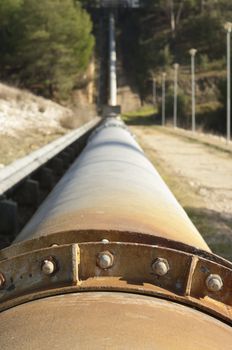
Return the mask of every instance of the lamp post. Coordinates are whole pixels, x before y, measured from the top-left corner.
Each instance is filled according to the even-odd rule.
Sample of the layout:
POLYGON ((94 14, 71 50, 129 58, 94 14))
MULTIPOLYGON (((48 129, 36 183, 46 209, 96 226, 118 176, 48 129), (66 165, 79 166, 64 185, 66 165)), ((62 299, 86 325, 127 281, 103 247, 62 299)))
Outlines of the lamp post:
POLYGON ((177 105, 178 89, 178 73, 179 65, 180 64, 176 63, 173 65, 174 69, 174 96, 173 119, 173 125, 175 129, 177 126, 177 105))
POLYGON ((189 50, 189 52, 191 56, 191 67, 192 85, 192 132, 195 132, 196 127, 195 114, 195 56, 197 52, 197 50, 193 48, 189 50))
POLYGON ((232 24, 231 22, 227 22, 224 27, 227 31, 227 142, 228 144, 231 138, 231 58, 230 47, 232 24))
POLYGON ((157 79, 153 78, 153 104, 155 107, 156 103, 156 97, 157 99, 156 94, 157 96, 156 91, 156 80, 157 79))
POLYGON ((166 74, 164 71, 162 74, 162 126, 166 125, 165 124, 165 94, 166 96, 165 86, 166 74))

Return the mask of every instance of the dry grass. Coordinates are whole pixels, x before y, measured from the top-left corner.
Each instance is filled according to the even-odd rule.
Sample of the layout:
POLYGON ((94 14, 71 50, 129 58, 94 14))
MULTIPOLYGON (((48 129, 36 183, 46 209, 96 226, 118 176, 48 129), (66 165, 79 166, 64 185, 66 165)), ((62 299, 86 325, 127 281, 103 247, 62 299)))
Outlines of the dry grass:
POLYGON ((44 98, 36 96, 29 92, 5 85, 0 83, 0 168, 19 158, 24 156, 48 143, 66 133, 71 129, 75 129, 87 122, 92 118, 96 116, 96 112, 93 106, 85 107, 86 101, 80 101, 82 96, 76 96, 75 100, 76 106, 72 109, 60 105, 44 98), (82 106, 77 104, 81 102, 82 106))
POLYGON ((75 106, 75 107, 70 115, 64 115, 60 120, 60 124, 63 128, 68 129, 74 129, 86 123, 92 119, 97 115, 95 107, 91 105, 87 106, 75 106))
MULTIPOLYGON (((138 140, 146 154, 176 197, 208 244, 213 252, 226 258, 232 261, 232 240, 231 235, 232 225, 231 218, 226 216, 215 210, 210 209, 198 189, 190 185, 190 179, 174 171, 167 160, 165 161, 155 149, 151 147, 145 136, 150 135, 157 136, 160 132, 164 133, 164 129, 147 127, 148 126, 135 126, 132 131, 137 135, 138 140), (143 134, 138 130, 143 130, 143 134)), ((223 156, 223 153, 217 152, 218 157, 223 156)), ((190 142, 192 141, 186 138, 186 142, 190 142)), ((211 151, 211 146, 208 147, 211 151)))

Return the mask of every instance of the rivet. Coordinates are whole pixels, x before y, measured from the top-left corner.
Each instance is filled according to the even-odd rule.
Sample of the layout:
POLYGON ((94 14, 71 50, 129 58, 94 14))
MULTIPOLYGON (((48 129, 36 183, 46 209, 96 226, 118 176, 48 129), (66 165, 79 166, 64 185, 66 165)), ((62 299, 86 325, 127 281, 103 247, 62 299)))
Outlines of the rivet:
POLYGON ((208 290, 212 292, 217 292, 221 290, 223 286, 223 282, 220 276, 216 274, 211 274, 207 277, 206 281, 206 285, 208 290))
POLYGON ((5 284, 6 280, 3 274, 1 272, 0 274, 0 289, 3 288, 4 284, 5 284))
POLYGON ((108 244, 109 242, 109 240, 107 239, 102 239, 102 241, 101 242, 105 244, 108 244))
POLYGON ((45 259, 42 263, 41 269, 44 274, 46 275, 50 275, 54 273, 56 269, 56 264, 54 260, 52 259, 45 259))
POLYGON ((162 276, 166 275, 170 268, 169 267, 168 261, 165 259, 161 258, 157 258, 152 265, 152 268, 156 275, 161 276, 162 276))
POLYGON ((108 269, 108 268, 112 267, 114 261, 114 257, 110 252, 106 251, 98 254, 97 260, 97 264, 100 268, 104 269, 108 269))

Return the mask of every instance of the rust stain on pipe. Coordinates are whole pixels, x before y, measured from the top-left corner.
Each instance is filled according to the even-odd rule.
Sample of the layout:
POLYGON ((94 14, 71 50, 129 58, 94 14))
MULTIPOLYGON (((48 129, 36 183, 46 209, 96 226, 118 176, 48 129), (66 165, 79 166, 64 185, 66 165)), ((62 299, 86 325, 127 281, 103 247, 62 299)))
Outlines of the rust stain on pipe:
POLYGON ((36 348, 45 349, 52 347, 58 350, 73 349, 131 349, 216 350, 222 347, 226 350, 231 349, 232 329, 228 326, 231 322, 232 303, 231 290, 232 263, 212 254, 208 246, 139 146, 122 123, 117 120, 108 120, 91 136, 88 145, 18 237, 13 245, 0 253, 0 272, 5 277, 0 294, 0 341, 2 350, 13 348, 17 350, 36 348), (209 278, 218 280, 222 285, 209 288, 209 278), (25 328, 25 318, 28 322, 25 328))
POLYGON ((181 305, 166 301, 144 296, 115 293, 92 292, 92 293, 71 294, 52 297, 35 301, 10 309, 2 314, 0 320, 0 336, 1 350, 16 349, 14 350, 37 349, 46 350, 50 347, 57 350, 74 349, 122 349, 193 350, 199 349, 204 350, 217 350, 221 348, 225 350, 231 349, 232 328, 207 315, 181 305), (25 328, 25 320, 27 320, 27 325, 25 328))

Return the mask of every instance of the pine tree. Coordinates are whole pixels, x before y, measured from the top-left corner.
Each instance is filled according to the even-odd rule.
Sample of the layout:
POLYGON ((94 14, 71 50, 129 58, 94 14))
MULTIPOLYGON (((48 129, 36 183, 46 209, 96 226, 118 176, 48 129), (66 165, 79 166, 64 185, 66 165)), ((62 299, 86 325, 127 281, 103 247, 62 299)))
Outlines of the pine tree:
POLYGON ((87 67, 92 54, 94 42, 93 37, 91 34, 92 26, 91 21, 86 11, 82 9, 79 3, 74 3, 73 0, 23 0, 14 17, 9 16, 8 31, 8 41, 14 43, 14 48, 12 53, 9 58, 9 43, 5 47, 6 52, 3 52, 2 61, 6 72, 12 74, 12 78, 28 88, 35 88, 43 94, 48 96, 57 95, 62 96, 67 95, 75 84, 79 74, 83 72, 87 67), (13 18, 14 20, 14 25, 12 30, 10 30, 13 18))

